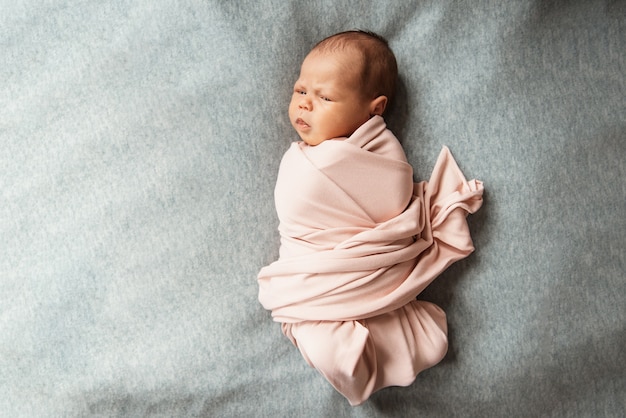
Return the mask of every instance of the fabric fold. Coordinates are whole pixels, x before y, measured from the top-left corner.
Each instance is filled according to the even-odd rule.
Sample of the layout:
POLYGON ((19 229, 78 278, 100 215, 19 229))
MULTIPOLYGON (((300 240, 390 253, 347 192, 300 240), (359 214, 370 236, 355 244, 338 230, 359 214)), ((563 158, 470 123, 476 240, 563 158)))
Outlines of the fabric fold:
POLYGON ((385 386, 410 384, 420 371, 439 362, 447 348, 445 314, 435 305, 415 300, 417 295, 452 263, 469 255, 474 249, 466 220, 467 214, 477 211, 482 203, 483 184, 477 180, 467 181, 447 148, 442 149, 428 182, 413 183, 411 168, 398 141, 387 128, 382 117, 374 117, 348 138, 326 141, 315 147, 293 143, 282 159, 275 191, 276 207, 280 222, 281 246, 278 260, 260 270, 258 277, 260 302, 282 326, 283 333, 298 347, 305 359, 354 405, 363 402, 375 391, 385 386))

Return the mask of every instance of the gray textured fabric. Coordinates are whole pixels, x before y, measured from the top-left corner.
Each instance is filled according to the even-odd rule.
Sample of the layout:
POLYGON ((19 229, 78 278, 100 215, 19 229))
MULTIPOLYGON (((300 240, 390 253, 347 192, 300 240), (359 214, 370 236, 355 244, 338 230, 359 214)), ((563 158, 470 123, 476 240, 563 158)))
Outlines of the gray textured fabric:
POLYGON ((623 416, 626 410, 625 301, 626 157, 626 7, 624 1, 439 1, 373 2, 197 1, 0 2, 0 416, 62 416, 353 417, 404 416, 623 416), (277 257, 278 242, 272 192, 280 157, 295 136, 285 112, 300 62, 314 42, 334 32, 353 28, 372 29, 387 37, 398 58, 402 83, 389 123, 402 142, 419 181, 428 177, 441 145, 448 145, 468 177, 484 180, 486 191, 484 208, 470 220, 477 252, 445 273, 420 297, 440 304, 448 314, 451 350, 441 364, 422 373, 411 387, 385 389, 354 409, 301 359, 257 301, 256 272, 277 257))

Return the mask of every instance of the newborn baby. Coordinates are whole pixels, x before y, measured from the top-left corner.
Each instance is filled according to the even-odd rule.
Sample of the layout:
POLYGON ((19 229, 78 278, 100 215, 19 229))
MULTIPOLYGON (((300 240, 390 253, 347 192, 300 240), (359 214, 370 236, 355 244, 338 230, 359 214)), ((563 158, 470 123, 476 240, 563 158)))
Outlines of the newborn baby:
POLYGON ((449 265, 471 253, 473 246, 465 218, 482 205, 482 182, 466 181, 447 148, 443 148, 429 182, 413 183, 413 171, 398 140, 386 127, 382 116, 394 93, 397 76, 396 60, 385 39, 371 32, 349 31, 334 35, 318 43, 304 60, 289 107, 290 120, 302 141, 293 143, 282 159, 275 190, 275 197, 281 240, 279 259, 259 271, 259 301, 282 326, 282 331, 300 351, 306 361, 315 368, 353 405, 361 404, 375 391, 388 386, 405 386, 412 383, 419 372, 438 363, 447 352, 447 326, 444 312, 432 303, 416 300, 416 296, 449 265))

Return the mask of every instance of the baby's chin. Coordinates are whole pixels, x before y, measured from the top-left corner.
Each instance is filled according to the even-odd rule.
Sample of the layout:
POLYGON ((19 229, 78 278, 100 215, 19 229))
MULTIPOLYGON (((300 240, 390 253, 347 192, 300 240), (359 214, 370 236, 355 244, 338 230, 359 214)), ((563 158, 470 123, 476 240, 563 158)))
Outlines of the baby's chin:
POLYGON ((323 138, 311 136, 303 135, 299 135, 300 139, 305 143, 310 146, 315 146, 329 139, 330 138, 323 138))

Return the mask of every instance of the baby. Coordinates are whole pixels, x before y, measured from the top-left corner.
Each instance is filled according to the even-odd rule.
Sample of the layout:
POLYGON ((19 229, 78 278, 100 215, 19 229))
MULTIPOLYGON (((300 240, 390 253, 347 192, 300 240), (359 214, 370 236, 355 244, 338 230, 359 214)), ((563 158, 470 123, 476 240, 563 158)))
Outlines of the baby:
POLYGON ((393 97, 397 76, 396 60, 385 39, 371 32, 349 31, 331 36, 318 43, 304 60, 289 107, 289 119, 302 140, 292 143, 281 162, 275 189, 275 199, 281 242, 278 260, 260 270, 258 277, 260 302, 282 326, 282 331, 300 351, 305 360, 316 369, 353 405, 361 404, 374 392, 387 386, 405 386, 412 383, 419 372, 438 363, 447 352, 447 328, 445 314, 434 304, 418 300, 416 296, 450 264, 469 255, 474 250, 465 217, 482 205, 482 182, 465 179, 447 148, 442 150, 429 181, 414 184, 412 169, 398 140, 386 127, 382 114, 393 97))

